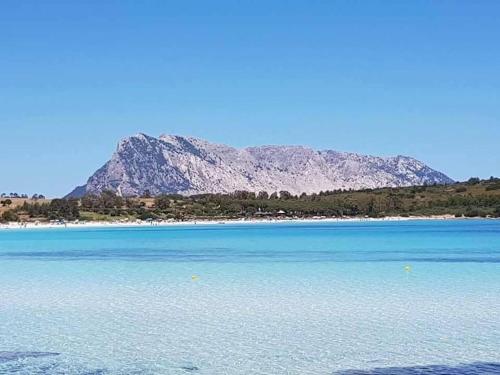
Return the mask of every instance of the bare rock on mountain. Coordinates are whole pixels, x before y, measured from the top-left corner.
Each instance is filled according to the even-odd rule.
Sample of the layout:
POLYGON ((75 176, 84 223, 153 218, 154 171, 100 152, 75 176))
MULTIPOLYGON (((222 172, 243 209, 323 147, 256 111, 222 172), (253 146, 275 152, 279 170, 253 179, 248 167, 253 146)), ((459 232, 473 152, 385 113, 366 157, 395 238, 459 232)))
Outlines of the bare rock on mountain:
POLYGON ((224 145, 211 143, 197 138, 166 135, 156 138, 141 134, 121 140, 116 151, 108 162, 90 177, 86 185, 76 188, 69 196, 81 196, 87 193, 98 193, 104 190, 112 190, 123 196, 133 196, 140 195, 147 191, 154 195, 165 193, 177 193, 187 195, 205 193, 227 193, 239 190, 271 192, 285 190, 293 194, 310 193, 338 189, 355 189, 453 183, 452 179, 441 173, 410 157, 400 156, 386 158, 334 151, 330 150, 318 151, 303 146, 267 146, 238 149, 224 145))

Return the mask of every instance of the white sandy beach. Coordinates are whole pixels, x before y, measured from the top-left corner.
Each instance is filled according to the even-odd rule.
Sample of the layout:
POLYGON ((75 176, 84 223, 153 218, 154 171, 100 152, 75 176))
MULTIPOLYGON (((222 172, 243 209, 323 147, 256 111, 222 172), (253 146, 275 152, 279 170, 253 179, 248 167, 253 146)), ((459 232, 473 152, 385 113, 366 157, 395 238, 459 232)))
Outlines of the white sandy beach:
POLYGON ((435 216, 415 216, 405 217, 393 216, 381 218, 362 218, 358 217, 350 218, 312 218, 254 219, 248 220, 244 219, 222 220, 172 221, 116 221, 109 222, 104 221, 69 222, 64 224, 58 223, 50 223, 42 222, 34 223, 30 222, 26 223, 19 223, 15 222, 0 224, 0 229, 8 230, 9 229, 30 229, 93 228, 148 227, 190 226, 199 225, 222 225, 229 224, 233 225, 244 224, 266 224, 289 223, 316 223, 320 222, 331 223, 356 222, 401 221, 424 220, 450 220, 471 219, 469 218, 457 218, 452 215, 437 215, 435 216))

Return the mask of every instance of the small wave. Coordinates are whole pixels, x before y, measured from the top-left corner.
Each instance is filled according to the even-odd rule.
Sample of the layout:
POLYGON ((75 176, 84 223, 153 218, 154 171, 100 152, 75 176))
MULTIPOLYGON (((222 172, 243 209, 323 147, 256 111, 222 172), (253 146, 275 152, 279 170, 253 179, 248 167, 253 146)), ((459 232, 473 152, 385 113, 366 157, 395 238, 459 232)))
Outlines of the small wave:
POLYGON ((12 361, 16 361, 21 359, 30 358, 38 358, 42 357, 57 356, 61 353, 49 352, 35 352, 29 351, 25 352, 17 351, 0 351, 0 363, 12 361))
POLYGON ((500 374, 500 363, 482 362, 474 362, 476 363, 462 364, 454 366, 438 365, 432 365, 408 367, 394 367, 376 368, 369 370, 345 370, 332 373, 335 375, 445 375, 491 375, 500 374))

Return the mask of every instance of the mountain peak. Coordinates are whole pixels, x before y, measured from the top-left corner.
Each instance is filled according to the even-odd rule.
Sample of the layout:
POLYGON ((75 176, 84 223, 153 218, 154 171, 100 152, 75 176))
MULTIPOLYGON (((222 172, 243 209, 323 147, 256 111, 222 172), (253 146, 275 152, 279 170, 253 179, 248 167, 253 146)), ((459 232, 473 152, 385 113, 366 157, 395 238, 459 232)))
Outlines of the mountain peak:
POLYGON ((228 193, 236 190, 261 191, 275 191, 286 190, 293 194, 318 192, 322 190, 375 188, 389 186, 403 186, 453 182, 449 177, 408 156, 381 157, 334 151, 333 150, 317 151, 308 147, 297 145, 271 145, 239 149, 221 144, 211 143, 199 138, 164 134, 157 138, 141 133, 121 140, 116 151, 108 162, 91 176, 86 185, 76 190, 74 194, 95 193, 110 189, 126 196, 139 195, 147 191, 153 194, 170 193, 190 194, 209 193, 228 193))

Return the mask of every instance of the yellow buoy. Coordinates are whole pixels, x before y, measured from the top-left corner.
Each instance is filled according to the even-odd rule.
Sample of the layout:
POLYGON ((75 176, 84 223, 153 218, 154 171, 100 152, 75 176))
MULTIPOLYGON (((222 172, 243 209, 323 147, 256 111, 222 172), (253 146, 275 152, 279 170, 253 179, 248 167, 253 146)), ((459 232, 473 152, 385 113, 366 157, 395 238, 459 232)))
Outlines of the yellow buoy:
POLYGON ((405 271, 407 272, 411 272, 412 269, 410 265, 406 265, 404 268, 405 271))
POLYGON ((193 281, 197 281, 199 278, 200 277, 196 275, 192 275, 191 277, 193 281))

